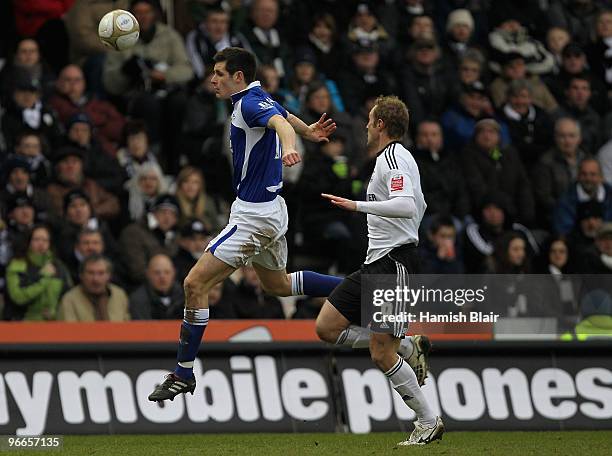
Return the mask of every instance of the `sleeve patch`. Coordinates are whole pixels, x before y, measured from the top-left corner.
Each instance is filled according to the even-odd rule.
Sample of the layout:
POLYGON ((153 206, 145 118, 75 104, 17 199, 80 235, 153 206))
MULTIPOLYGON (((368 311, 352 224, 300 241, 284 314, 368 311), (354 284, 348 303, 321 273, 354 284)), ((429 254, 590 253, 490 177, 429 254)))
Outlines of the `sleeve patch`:
POLYGON ((398 191, 402 191, 404 188, 404 176, 398 176, 396 177, 392 177, 391 180, 391 184, 390 189, 391 187, 391 192, 398 191))

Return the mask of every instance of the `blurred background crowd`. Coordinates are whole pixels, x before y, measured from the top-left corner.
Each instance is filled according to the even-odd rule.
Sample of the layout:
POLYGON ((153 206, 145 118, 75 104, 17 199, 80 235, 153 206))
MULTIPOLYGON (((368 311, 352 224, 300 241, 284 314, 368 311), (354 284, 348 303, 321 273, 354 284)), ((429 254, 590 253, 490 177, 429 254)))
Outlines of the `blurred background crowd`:
MULTIPOLYGON (((612 272, 612 13, 612 2, 595 0, 308 0, 31 0, 0 3, 0 293, 4 319, 79 321, 182 318, 182 281, 211 238, 226 224, 231 200, 231 153, 228 142, 229 103, 215 98, 210 82, 214 53, 228 46, 246 47, 257 55, 261 85, 280 103, 309 124, 326 112, 339 126, 328 144, 299 143, 304 159, 300 166, 285 170, 283 195, 290 210, 289 270, 306 268, 342 275, 360 267, 367 245, 365 216, 338 211, 318 196, 323 192, 362 200, 377 153, 365 148, 367 114, 379 94, 396 94, 410 107, 411 129, 404 141, 416 159, 427 204, 420 245, 424 273, 541 273, 560 283, 570 274, 608 274, 612 272), (107 50, 97 36, 98 21, 107 12, 116 8, 129 9, 140 22, 140 41, 124 53, 107 50)), ((210 297, 212 318, 314 318, 322 300, 301 300, 288 306, 263 293, 253 270, 247 266, 214 290, 210 297)), ((612 315, 612 299, 602 299, 590 313, 612 315)), ((587 313, 575 302, 565 311, 577 315, 587 313)))

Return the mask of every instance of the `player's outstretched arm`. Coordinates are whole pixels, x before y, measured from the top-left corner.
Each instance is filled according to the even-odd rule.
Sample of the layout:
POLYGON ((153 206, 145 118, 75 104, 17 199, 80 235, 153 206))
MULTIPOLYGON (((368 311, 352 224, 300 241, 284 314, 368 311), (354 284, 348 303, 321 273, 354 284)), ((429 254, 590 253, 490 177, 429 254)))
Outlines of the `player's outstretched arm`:
POLYGON ((335 122, 324 113, 318 121, 310 125, 305 124, 300 118, 290 113, 289 112, 287 119, 297 134, 310 141, 315 142, 329 142, 329 136, 337 129, 335 122))
POLYGON ((388 200, 368 202, 364 201, 355 201, 329 194, 321 194, 321 196, 329 200, 333 205, 349 211, 357 211, 389 218, 413 218, 416 214, 416 205, 414 197, 410 196, 398 196, 388 200))
POLYGON ((301 157, 295 146, 296 142, 296 138, 295 131, 287 120, 282 115, 274 115, 269 120, 267 124, 268 128, 274 129, 278 135, 282 146, 282 161, 284 165, 289 167, 301 162, 301 157))

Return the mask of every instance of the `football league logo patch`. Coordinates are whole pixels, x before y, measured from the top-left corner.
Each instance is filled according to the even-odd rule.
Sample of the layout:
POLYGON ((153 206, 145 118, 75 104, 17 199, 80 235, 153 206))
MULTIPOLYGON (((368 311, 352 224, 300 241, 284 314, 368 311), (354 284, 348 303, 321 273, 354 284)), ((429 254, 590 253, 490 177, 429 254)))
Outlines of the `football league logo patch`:
POLYGON ((391 191, 399 191, 403 190, 404 186, 404 179, 403 175, 398 177, 393 177, 391 180, 391 191))

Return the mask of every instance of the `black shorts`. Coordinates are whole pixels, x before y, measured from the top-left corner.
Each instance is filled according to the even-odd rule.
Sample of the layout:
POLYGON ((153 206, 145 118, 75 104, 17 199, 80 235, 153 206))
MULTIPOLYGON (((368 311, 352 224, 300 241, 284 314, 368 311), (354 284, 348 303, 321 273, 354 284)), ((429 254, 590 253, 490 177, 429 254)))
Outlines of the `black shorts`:
MULTIPOLYGON (((337 286, 328 299, 331 304, 346 318, 353 324, 361 327, 361 274, 375 274, 398 275, 398 264, 403 266, 403 270, 409 274, 415 274, 419 273, 419 259, 416 245, 412 244, 406 244, 395 248, 390 252, 375 262, 368 264, 363 264, 359 270, 350 274, 337 286)), ((400 333, 406 329, 398 328, 398 333, 400 333)), ((398 338, 402 335, 398 334, 398 338)))

